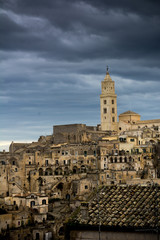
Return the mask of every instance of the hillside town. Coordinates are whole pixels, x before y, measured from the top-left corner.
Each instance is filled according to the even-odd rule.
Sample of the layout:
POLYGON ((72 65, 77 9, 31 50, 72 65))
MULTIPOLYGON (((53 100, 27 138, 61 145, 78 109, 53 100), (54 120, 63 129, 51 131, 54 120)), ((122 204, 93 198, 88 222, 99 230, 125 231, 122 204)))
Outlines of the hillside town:
POLYGON ((36 142, 26 143, 19 143, 11 142, 8 152, 4 151, 0 152, 0 239, 12 239, 16 240, 23 239, 43 240, 60 239, 72 240, 89 239, 115 239, 118 233, 120 239, 155 239, 159 236, 160 218, 159 212, 160 200, 160 119, 142 120, 140 114, 128 110, 117 117, 117 96, 115 92, 115 83, 111 78, 107 68, 106 76, 101 83, 100 105, 101 119, 101 123, 96 126, 88 126, 84 124, 75 124, 57 125, 53 127, 53 134, 46 136, 40 136, 36 142), (129 238, 124 238, 127 231, 129 238), (135 238, 132 237, 134 233, 135 238))

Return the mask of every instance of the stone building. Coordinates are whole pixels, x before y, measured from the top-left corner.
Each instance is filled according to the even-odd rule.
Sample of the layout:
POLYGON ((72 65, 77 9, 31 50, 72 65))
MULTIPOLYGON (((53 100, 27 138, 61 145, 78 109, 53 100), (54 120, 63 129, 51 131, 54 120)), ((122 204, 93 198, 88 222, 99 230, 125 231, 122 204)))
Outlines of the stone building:
MULTIPOLYGON (((5 210, 5 214, 0 214, 0 225, 1 233, 7 232, 10 228, 22 229, 25 224, 25 231, 15 230, 15 239, 19 239, 23 236, 27 239, 52 239, 53 233, 63 240, 64 227, 64 223, 70 216, 81 204, 91 198, 99 185, 104 186, 111 186, 111 192, 117 191, 118 186, 138 184, 146 186, 154 182, 160 184, 160 176, 160 120, 148 120, 142 121, 139 114, 129 111, 123 113, 119 115, 119 123, 117 120, 117 97, 115 90, 114 82, 111 78, 107 69, 106 75, 102 84, 102 91, 100 96, 101 116, 101 124, 96 126, 88 126, 84 124, 80 124, 58 125, 53 127, 53 134, 46 136, 40 136, 38 141, 30 143, 11 143, 9 152, 0 152, 0 205, 1 213, 5 210), (37 224, 35 229, 28 224, 37 224), (47 229, 44 228, 46 223, 47 229)), ((10 230, 11 235, 14 236, 14 230, 10 230)), ((137 189, 143 192, 144 189, 137 189)), ((106 194, 102 194, 104 198, 106 194)), ((125 222, 123 218, 122 224, 125 222)), ((108 226, 112 226, 112 222, 108 226)))

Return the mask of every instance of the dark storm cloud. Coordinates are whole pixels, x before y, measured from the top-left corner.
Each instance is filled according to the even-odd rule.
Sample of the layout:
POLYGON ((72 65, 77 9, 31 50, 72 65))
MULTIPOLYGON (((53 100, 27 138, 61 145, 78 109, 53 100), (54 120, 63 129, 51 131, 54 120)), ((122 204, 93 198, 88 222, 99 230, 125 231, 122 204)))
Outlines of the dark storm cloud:
POLYGON ((100 122, 99 105, 100 82, 104 77, 107 63, 110 67, 111 78, 116 81, 116 92, 118 96, 118 114, 129 109, 139 112, 145 118, 159 118, 159 99, 160 86, 159 82, 160 76, 160 29, 160 1, 139 0, 117 0, 109 1, 87 0, 83 1, 75 0, 0 0, 1 9, 0 14, 0 86, 1 115, 2 119, 1 124, 4 141, 13 140, 29 140, 38 138, 40 134, 47 134, 52 132, 51 128, 53 124, 78 123, 85 123, 95 125, 100 122))
MULTIPOLYGON (((92 1, 24 1, 4 1, 3 6, 4 10, 9 9, 16 15, 12 19, 14 22, 17 14, 20 18, 20 28, 24 27, 24 33, 12 35, 12 42, 3 35, 0 44, 2 48, 17 49, 24 51, 37 51, 45 57, 64 59, 71 61, 81 61, 85 59, 109 58, 125 58, 129 59, 146 58, 146 65, 148 60, 153 57, 159 59, 159 46, 160 34, 159 27, 160 21, 158 13, 159 9, 159 2, 152 3, 151 1, 120 1, 92 1), (30 23, 23 25, 23 21, 30 23), (41 24, 37 23, 41 20, 41 24)), ((158 61, 154 64, 158 65, 158 61)))

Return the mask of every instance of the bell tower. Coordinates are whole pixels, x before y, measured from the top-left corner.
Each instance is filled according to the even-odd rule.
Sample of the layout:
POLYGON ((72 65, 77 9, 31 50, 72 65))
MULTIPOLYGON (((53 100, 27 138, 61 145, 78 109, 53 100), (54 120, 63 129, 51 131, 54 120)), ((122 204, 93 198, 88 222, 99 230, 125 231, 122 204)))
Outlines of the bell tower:
POLYGON ((115 93, 115 87, 114 82, 111 78, 108 71, 108 66, 107 68, 106 75, 104 79, 101 83, 101 92, 100 99, 101 117, 101 130, 106 131, 117 131, 117 96, 115 93))

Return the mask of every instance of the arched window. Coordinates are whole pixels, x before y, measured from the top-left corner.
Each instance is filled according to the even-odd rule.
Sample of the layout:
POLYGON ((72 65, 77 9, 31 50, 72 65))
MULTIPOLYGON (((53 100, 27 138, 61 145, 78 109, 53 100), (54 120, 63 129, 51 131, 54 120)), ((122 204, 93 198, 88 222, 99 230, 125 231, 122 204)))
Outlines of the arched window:
POLYGON ((122 157, 120 157, 120 163, 122 163, 122 157))
POLYGON ((47 176, 51 176, 52 174, 52 169, 51 168, 47 168, 45 171, 45 175, 47 176))
POLYGON ((68 175, 69 174, 69 170, 68 167, 65 167, 64 171, 64 175, 68 175))
POLYGON ((113 162, 113 158, 111 156, 110 161, 112 164, 113 162))
POLYGON ((80 171, 82 173, 86 173, 86 167, 83 165, 82 164, 80 171))
POLYGON ((35 207, 35 201, 31 201, 30 204, 31 209, 34 205, 35 207))
POLYGON ((76 174, 77 172, 77 167, 75 165, 73 168, 73 173, 76 174))
POLYGON ((46 199, 43 199, 42 201, 42 205, 46 205, 46 199))
POLYGON ((39 170, 39 176, 43 176, 43 169, 41 167, 39 170))

